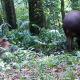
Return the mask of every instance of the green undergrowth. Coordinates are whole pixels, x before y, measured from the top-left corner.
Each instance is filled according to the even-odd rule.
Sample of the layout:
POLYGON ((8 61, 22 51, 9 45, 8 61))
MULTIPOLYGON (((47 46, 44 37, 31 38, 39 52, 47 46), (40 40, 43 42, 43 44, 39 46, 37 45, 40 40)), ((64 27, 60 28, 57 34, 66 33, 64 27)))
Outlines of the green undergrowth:
MULTIPOLYGON (((23 21, 19 21, 18 24, 19 28, 11 31, 7 31, 9 30, 7 29, 6 28, 3 34, 0 34, 0 36, 6 37, 13 46, 14 50, 14 53, 6 52, 1 55, 0 62, 0 71, 4 72, 5 77, 3 78, 7 80, 10 76, 12 76, 14 77, 16 74, 17 76, 20 80, 53 80, 71 80, 80 79, 80 69, 79 71, 80 63, 80 51, 78 51, 78 47, 76 43, 75 42, 76 38, 73 43, 74 47, 75 47, 73 52, 68 52, 66 46, 66 38, 64 34, 62 28, 60 31, 57 29, 43 29, 45 28, 40 29, 40 34, 38 35, 33 35, 29 32, 29 28, 25 26, 28 26, 29 22, 27 21, 21 22, 23 21)), ((1 77, 2 76, 4 75, 0 73, 1 77)), ((5 25, 7 25, 6 23, 5 25)))
POLYGON ((13 53, 7 52, 6 52, 3 54, 1 59, 0 60, 0 71, 4 71, 6 73, 7 72, 7 73, 7 76, 14 75, 14 74, 16 70, 18 75, 20 78, 20 80, 26 80, 28 77, 28 80, 34 80, 34 78, 38 80, 40 79, 40 80, 44 79, 42 80, 64 80, 68 79, 69 80, 73 80, 77 79, 79 80, 80 76, 79 70, 77 70, 79 66, 80 66, 80 51, 75 52, 76 54, 76 56, 72 56, 74 55, 68 53, 64 54, 57 55, 51 54, 50 56, 46 56, 42 53, 37 53, 33 51, 29 50, 23 50, 19 49, 13 53), (29 74, 25 74, 26 79, 24 79, 24 74, 20 71, 22 68, 29 69, 27 70, 32 72, 30 73, 34 73, 33 75, 29 76, 29 74), (14 69, 15 71, 11 72, 8 72, 7 71, 7 70, 11 70, 14 69), (58 76, 61 75, 63 76, 58 76), (57 74, 57 78, 56 76, 57 74), (77 71, 77 74, 76 72, 77 71))

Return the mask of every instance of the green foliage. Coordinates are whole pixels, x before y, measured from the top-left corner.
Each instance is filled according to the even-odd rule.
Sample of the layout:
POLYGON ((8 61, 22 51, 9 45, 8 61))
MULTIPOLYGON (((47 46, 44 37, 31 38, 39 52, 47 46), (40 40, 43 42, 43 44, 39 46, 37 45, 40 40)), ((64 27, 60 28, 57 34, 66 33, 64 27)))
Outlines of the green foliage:
POLYGON ((26 48, 30 49, 34 48, 36 52, 37 51, 40 51, 45 50, 42 52, 46 53, 50 53, 49 54, 53 53, 53 51, 56 51, 60 46, 64 47, 64 43, 62 46, 61 44, 66 41, 63 39, 65 38, 63 34, 61 34, 58 30, 54 30, 53 28, 53 30, 47 29, 47 30, 43 28, 40 30, 40 32, 39 36, 32 36, 30 32, 29 31, 28 25, 28 21, 26 21, 22 23, 22 21, 19 21, 18 24, 20 27, 18 27, 18 29, 10 31, 7 32, 7 34, 6 34, 7 28, 6 31, 5 30, 4 34, 9 40, 9 41, 15 45, 19 45, 18 46, 23 48, 24 49, 28 49, 26 48))
POLYGON ((9 29, 8 27, 12 27, 7 23, 3 22, 4 23, 0 25, 0 33, 1 31, 0 37, 7 35, 8 35, 9 29))
POLYGON ((24 20, 29 20, 29 14, 28 10, 27 3, 28 0, 19 0, 15 1, 15 9, 17 20, 21 20, 26 21, 24 20))
POLYGON ((61 1, 57 0, 57 3, 56 0, 52 1, 54 0, 43 0, 43 6, 44 4, 43 8, 44 6, 44 11, 46 18, 47 26, 46 24, 47 28, 51 28, 55 26, 56 25, 55 21, 58 21, 59 16, 60 12, 60 2, 61 1))
POLYGON ((18 19, 25 20, 29 19, 29 16, 27 12, 26 8, 20 7, 22 8, 16 8, 16 12, 18 19))

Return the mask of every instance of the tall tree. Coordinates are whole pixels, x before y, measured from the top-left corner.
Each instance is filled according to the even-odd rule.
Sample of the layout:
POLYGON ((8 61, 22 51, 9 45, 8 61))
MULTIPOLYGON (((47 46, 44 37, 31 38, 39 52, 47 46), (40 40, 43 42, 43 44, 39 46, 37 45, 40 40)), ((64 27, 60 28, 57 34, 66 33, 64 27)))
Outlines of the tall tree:
POLYGON ((73 10, 78 9, 78 0, 71 0, 72 4, 71 2, 71 6, 73 10))
POLYGON ((1 15, 0 16, 0 26, 3 22, 1 15))
POLYGON ((42 28, 42 27, 46 27, 45 16, 44 16, 43 7, 42 7, 42 0, 28 0, 29 1, 29 20, 30 20, 30 32, 34 34, 39 34, 39 27, 42 28), (35 25, 32 24, 35 24, 35 25), (34 26, 37 25, 37 26, 34 26), (39 26, 37 27, 37 26, 39 26))
POLYGON ((16 20, 16 17, 15 13, 14 4, 13 0, 1 0, 2 8, 3 6, 4 17, 4 21, 10 24, 12 26, 8 28, 10 29, 8 30, 15 29, 17 28, 16 20))
POLYGON ((65 15, 64 6, 64 0, 61 0, 61 9, 62 21, 62 23, 65 15))

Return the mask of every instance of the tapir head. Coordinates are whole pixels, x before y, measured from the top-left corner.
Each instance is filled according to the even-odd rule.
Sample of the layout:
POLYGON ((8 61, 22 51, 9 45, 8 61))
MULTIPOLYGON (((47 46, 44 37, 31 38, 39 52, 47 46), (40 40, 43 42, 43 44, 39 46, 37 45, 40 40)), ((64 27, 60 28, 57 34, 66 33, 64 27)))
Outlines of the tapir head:
POLYGON ((8 50, 12 52, 13 52, 13 48, 11 44, 5 39, 3 38, 4 39, 0 39, 0 47, 4 48, 5 50, 0 49, 0 53, 6 50, 8 50))

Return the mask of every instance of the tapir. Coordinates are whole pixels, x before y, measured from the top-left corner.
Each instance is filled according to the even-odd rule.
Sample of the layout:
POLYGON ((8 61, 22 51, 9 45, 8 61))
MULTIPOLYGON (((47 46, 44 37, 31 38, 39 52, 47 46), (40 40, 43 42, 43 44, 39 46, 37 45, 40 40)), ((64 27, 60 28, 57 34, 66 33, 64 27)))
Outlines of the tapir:
POLYGON ((1 39, 0 40, 0 53, 5 52, 3 51, 8 50, 12 52, 13 52, 13 46, 9 43, 10 42, 6 40, 8 39, 3 38, 1 39))
POLYGON ((70 52, 72 49, 72 42, 74 37, 78 38, 77 39, 77 42, 80 47, 80 10, 74 10, 72 11, 71 11, 65 15, 63 22, 63 29, 65 34, 67 38, 67 45, 70 52))

